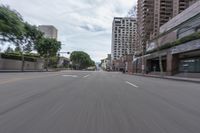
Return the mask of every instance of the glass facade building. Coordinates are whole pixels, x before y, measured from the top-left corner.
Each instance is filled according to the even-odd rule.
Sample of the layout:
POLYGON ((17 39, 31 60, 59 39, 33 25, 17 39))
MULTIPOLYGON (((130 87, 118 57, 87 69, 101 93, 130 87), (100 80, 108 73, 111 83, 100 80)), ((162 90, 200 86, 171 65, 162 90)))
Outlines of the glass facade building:
POLYGON ((198 58, 192 58, 188 59, 180 60, 179 71, 182 72, 198 73, 200 72, 200 57, 198 58))

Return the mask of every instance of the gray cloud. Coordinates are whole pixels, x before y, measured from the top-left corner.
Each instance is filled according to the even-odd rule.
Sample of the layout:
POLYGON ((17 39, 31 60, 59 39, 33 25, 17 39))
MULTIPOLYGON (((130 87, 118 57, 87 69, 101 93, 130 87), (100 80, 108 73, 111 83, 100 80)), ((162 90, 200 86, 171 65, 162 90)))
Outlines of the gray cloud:
POLYGON ((79 27, 81 28, 88 31, 95 32, 105 31, 106 29, 100 26, 96 25, 86 24, 84 24, 79 27))
POLYGON ((136 0, 56 0, 52 1, 48 0, 1 0, 1 3, 6 4, 15 9, 23 16, 24 20, 32 24, 36 25, 45 24, 49 24, 53 25, 58 28, 59 34, 59 40, 64 44, 62 50, 62 51, 66 51, 83 50, 89 53, 94 60, 98 61, 102 58, 106 57, 106 56, 111 50, 111 37, 112 23, 113 17, 118 16, 126 16, 128 11, 136 2, 136 0))

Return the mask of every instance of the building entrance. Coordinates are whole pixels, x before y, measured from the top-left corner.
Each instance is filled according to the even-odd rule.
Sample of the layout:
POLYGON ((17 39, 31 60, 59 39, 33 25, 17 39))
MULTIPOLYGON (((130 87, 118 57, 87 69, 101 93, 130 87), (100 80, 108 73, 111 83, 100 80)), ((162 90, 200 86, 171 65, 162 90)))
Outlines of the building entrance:
MULTIPOLYGON (((147 61, 147 71, 150 72, 160 72, 160 68, 159 59, 157 56, 157 58, 151 59, 147 61)), ((166 56, 163 56, 162 59, 163 72, 166 72, 167 64, 166 56)))

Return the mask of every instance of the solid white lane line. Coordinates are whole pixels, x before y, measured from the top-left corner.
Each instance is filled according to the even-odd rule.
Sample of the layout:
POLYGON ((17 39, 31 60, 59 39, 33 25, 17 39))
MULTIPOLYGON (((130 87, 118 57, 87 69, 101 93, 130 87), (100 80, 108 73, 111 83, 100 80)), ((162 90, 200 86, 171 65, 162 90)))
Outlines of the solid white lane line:
POLYGON ((75 75, 61 75, 64 77, 74 77, 75 78, 79 76, 75 75))
POLYGON ((138 88, 138 86, 134 84, 127 81, 126 82, 126 83, 136 88, 138 88))
POLYGON ((91 75, 87 75, 82 78, 86 78, 90 76, 91 75))

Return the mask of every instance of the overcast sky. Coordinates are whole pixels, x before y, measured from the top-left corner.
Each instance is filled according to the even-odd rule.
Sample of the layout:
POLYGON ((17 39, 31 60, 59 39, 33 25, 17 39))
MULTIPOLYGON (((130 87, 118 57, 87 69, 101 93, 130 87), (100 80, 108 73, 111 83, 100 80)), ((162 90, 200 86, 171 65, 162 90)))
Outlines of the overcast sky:
POLYGON ((15 9, 22 15, 24 20, 32 24, 37 25, 54 25, 58 30, 58 40, 63 42, 62 51, 72 51, 79 50, 84 51, 90 54, 93 60, 98 61, 103 58, 107 57, 107 54, 111 52, 111 35, 112 23, 113 17, 126 16, 128 11, 132 7, 136 4, 136 0, 0 0, 0 4, 1 3, 9 5, 13 9, 15 9))

